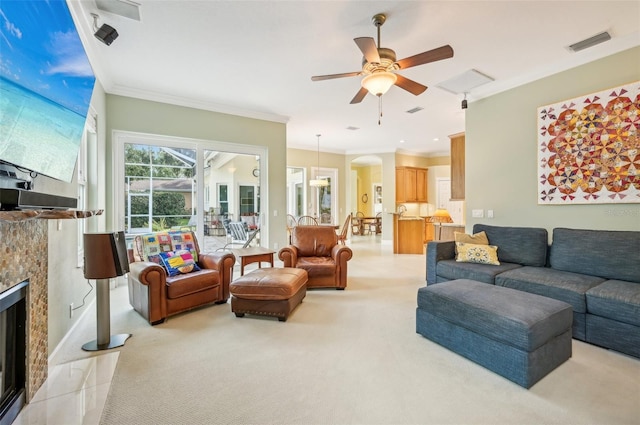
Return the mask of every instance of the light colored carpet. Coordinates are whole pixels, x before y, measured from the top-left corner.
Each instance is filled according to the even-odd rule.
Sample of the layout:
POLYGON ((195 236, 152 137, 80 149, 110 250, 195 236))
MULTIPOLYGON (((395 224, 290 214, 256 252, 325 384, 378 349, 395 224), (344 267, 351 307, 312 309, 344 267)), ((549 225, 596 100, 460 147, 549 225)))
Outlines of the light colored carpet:
MULTIPOLYGON (((134 334, 120 350, 120 357, 102 418, 101 424, 539 424, 637 424, 640 417, 640 361, 632 358, 573 340, 573 357, 528 391, 414 333, 417 289, 425 284, 424 255, 391 255, 389 246, 353 241, 354 257, 349 264, 349 283, 346 291, 311 290, 286 323, 254 316, 234 317, 228 305, 213 306, 171 318, 164 324, 151 327, 127 305, 126 288, 117 288, 112 298, 112 333, 129 332, 134 334)), ((91 339, 95 329, 78 329, 83 338, 91 339)), ((78 350, 61 351, 63 357, 74 357, 78 350)))

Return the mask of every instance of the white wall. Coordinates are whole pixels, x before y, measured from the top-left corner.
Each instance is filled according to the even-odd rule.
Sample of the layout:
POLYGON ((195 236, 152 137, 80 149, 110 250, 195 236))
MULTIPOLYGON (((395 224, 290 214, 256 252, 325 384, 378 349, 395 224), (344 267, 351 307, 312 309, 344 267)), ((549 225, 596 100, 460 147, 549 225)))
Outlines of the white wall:
MULTIPOLYGON (((72 302, 77 308, 81 305, 84 297, 91 289, 84 277, 83 270, 78 267, 77 249, 78 241, 78 220, 48 220, 48 227, 48 349, 50 355, 95 297, 95 290, 85 298, 85 305, 75 310, 73 318, 69 318, 69 306, 72 302)), ((105 142, 105 93, 100 83, 96 81, 91 101, 91 107, 98 117, 98 131, 93 143, 88 146, 87 173, 89 177, 88 189, 91 194, 88 199, 87 209, 105 209, 104 190, 104 178, 106 163, 97 159, 104 158, 105 142)), ((78 189, 77 177, 69 184, 38 176, 36 190, 76 198, 78 189)), ((105 220, 104 216, 84 218, 85 232, 103 231, 105 220)))
POLYGON ((466 227, 469 232, 474 223, 536 227, 546 228, 549 232, 556 227, 619 230, 640 230, 640 204, 537 205, 537 108, 546 105, 640 80, 640 46, 620 53, 519 87, 470 104, 466 114, 466 227), (471 209, 479 209, 494 210, 495 219, 476 219, 471 217, 471 209))

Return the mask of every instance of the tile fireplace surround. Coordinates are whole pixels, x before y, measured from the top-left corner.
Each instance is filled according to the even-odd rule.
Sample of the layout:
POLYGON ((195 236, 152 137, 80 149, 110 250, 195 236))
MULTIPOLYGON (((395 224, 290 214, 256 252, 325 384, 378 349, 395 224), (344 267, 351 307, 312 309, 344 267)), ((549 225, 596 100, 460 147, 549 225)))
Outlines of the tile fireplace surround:
POLYGON ((32 220, 9 222, 0 220, 0 292, 7 290, 25 280, 29 279, 29 288, 27 296, 27 320, 28 324, 27 333, 26 398, 28 403, 46 379, 48 371, 48 232, 47 220, 32 220))

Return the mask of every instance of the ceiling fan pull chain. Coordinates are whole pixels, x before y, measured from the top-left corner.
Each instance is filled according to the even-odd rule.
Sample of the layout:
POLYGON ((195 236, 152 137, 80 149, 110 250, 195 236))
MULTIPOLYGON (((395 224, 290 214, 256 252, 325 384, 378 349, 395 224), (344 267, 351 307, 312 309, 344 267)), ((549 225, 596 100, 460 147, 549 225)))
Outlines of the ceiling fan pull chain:
POLYGON ((379 102, 379 116, 378 125, 381 125, 381 118, 383 114, 382 113, 382 96, 378 96, 379 102))

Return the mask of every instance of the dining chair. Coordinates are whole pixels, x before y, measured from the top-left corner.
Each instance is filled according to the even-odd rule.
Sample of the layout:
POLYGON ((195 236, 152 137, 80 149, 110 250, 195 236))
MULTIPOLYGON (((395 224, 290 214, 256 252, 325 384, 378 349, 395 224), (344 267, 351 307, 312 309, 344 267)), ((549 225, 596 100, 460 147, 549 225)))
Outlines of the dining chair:
POLYGON ((352 219, 352 214, 349 214, 346 218, 344 223, 339 234, 338 235, 338 242, 343 245, 345 245, 348 234, 349 229, 352 219))
POLYGON ((305 216, 301 216, 298 220, 297 224, 300 225, 318 225, 318 224, 317 220, 314 217, 306 215, 305 216))
POLYGON ((361 234, 360 229, 360 220, 357 215, 350 214, 351 220, 352 235, 359 235, 361 234))
POLYGON ((359 211, 356 213, 356 217, 358 221, 358 234, 363 235, 368 234, 369 230, 368 226, 365 225, 364 220, 365 216, 363 212, 359 211))
POLYGON ((289 243, 291 243, 291 241, 292 229, 297 225, 297 221, 295 217, 291 214, 287 214, 286 221, 286 227, 289 243))
POLYGON ((375 221, 370 223, 369 224, 369 232, 372 234, 376 234, 376 235, 381 233, 382 225, 382 213, 378 212, 375 217, 375 221))

